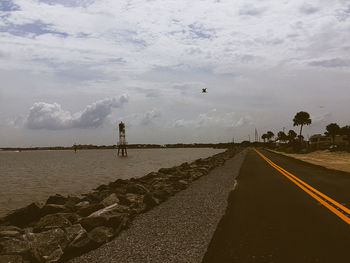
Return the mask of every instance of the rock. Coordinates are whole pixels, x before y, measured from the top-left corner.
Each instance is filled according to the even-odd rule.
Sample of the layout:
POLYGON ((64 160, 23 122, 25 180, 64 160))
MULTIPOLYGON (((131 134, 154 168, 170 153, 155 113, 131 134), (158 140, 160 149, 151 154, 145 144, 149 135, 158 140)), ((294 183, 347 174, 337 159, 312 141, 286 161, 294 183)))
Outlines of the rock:
POLYGON ((28 241, 22 239, 11 237, 5 237, 0 239, 0 254, 11 254, 22 255, 28 253, 30 249, 30 245, 28 241))
POLYGON ((0 255, 0 263, 23 263, 23 258, 21 256, 17 255, 0 255))
POLYGON ((91 230, 88 234, 88 236, 91 240, 99 245, 107 242, 113 238, 114 234, 113 228, 102 226, 94 228, 92 231, 91 230))
POLYGON ((84 201, 80 202, 76 204, 75 205, 75 206, 77 209, 86 207, 90 205, 90 202, 88 201, 84 201))
POLYGON ((95 203, 100 202, 110 194, 110 191, 106 190, 101 190, 103 191, 95 191, 87 194, 86 197, 87 200, 91 202, 89 203, 95 203))
POLYGON ((70 243, 76 241, 82 237, 86 234, 87 236, 87 233, 85 229, 79 224, 76 224, 65 228, 65 232, 70 243))
POLYGON ((77 204, 82 201, 81 200, 79 197, 73 196, 68 196, 66 203, 64 204, 67 209, 71 210, 75 210, 76 208, 76 204, 77 204))
POLYGON ((80 218, 81 217, 74 213, 58 213, 62 216, 71 222, 71 224, 76 224, 80 218))
POLYGON ((153 207, 158 205, 159 203, 160 205, 160 200, 156 198, 150 193, 149 193, 144 196, 143 201, 146 205, 146 209, 151 209, 153 207))
POLYGON ((19 236, 25 232, 21 229, 17 227, 13 226, 0 226, 0 238, 3 237, 14 237, 19 236))
POLYGON ((41 210, 41 216, 44 216, 50 214, 54 214, 62 212, 66 210, 66 207, 64 205, 50 204, 46 204, 41 210))
POLYGON ((61 195, 57 194, 53 196, 51 196, 47 199, 46 204, 50 204, 63 205, 66 203, 67 199, 67 198, 61 195))
POLYGON ((104 207, 107 207, 114 204, 119 203, 120 200, 119 199, 115 193, 112 193, 112 194, 106 197, 101 203, 102 203, 104 207))
POLYGON ((150 191, 144 186, 140 184, 134 184, 132 183, 127 186, 126 191, 129 193, 139 194, 143 195, 147 193, 148 192, 150 191))
POLYGON ((86 252, 94 248, 95 248, 95 244, 93 242, 88 236, 87 232, 85 230, 84 232, 80 232, 74 239, 74 240, 70 242, 70 243, 65 250, 64 260, 65 259, 70 258, 74 256, 76 256, 84 252, 86 252))
POLYGON ((203 174, 199 172, 193 171, 195 172, 191 172, 191 174, 190 172, 191 180, 195 180, 203 176, 203 174))
POLYGON ((151 180, 160 176, 160 173, 156 172, 152 172, 146 175, 139 179, 141 179, 147 181, 147 180, 151 180))
POLYGON ((109 206, 94 212, 87 217, 95 217, 99 216, 110 215, 116 213, 126 213, 129 211, 128 207, 118 204, 114 204, 109 206))
POLYGON ((78 209, 77 214, 81 216, 87 216, 96 211, 103 208, 104 206, 100 203, 95 204, 97 203, 93 204, 92 204, 86 207, 81 207, 83 208, 78 209))
POLYGON ((142 203, 143 201, 143 195, 128 193, 125 196, 125 197, 131 205, 131 203, 142 203))
POLYGON ((101 185, 94 189, 95 190, 100 191, 109 190, 109 186, 104 184, 101 185))
POLYGON ((187 181, 183 180, 180 180, 175 183, 175 187, 182 190, 187 188, 189 184, 187 181))
POLYGON ((49 214, 42 218, 35 224, 34 229, 35 232, 45 231, 50 229, 59 228, 64 228, 70 226, 71 226, 71 222, 61 214, 49 214))
POLYGON ((9 214, 5 217, 5 220, 10 222, 10 224, 21 227, 23 227, 36 220, 40 218, 40 211, 42 206, 38 203, 33 203, 25 207, 14 211, 9 214))
POLYGON ((23 231, 21 228, 14 226, 8 225, 10 226, 0 226, 0 231, 17 231, 23 233, 24 233, 24 229, 23 231))
POLYGON ((33 256, 37 261, 42 262, 56 262, 63 256, 63 251, 67 246, 69 241, 65 233, 62 229, 57 228, 47 231, 35 234, 28 238, 32 239, 31 246, 31 251, 33 256))
POLYGON ((173 188, 167 187, 162 188, 164 189, 157 189, 153 191, 153 193, 154 197, 155 197, 160 200, 163 201, 167 200, 170 196, 172 196, 174 192, 175 192, 173 188))
POLYGON ((21 234, 20 232, 12 230, 7 230, 9 231, 0 231, 0 238, 3 237, 13 237, 20 236, 21 234))
POLYGON ((85 229, 89 231, 96 227, 101 226, 103 226, 107 224, 107 219, 106 217, 98 216, 93 216, 95 217, 90 217, 82 218, 79 222, 85 229))
POLYGON ((126 214, 130 211, 129 208, 118 204, 115 204, 95 212, 90 215, 86 218, 81 219, 80 223, 85 229, 90 230, 96 227, 101 226, 110 226, 114 228, 119 228, 121 225, 126 223, 128 219, 128 214, 126 214))
POLYGON ((170 174, 176 173, 177 171, 177 167, 173 167, 169 168, 162 168, 158 170, 159 173, 170 174))

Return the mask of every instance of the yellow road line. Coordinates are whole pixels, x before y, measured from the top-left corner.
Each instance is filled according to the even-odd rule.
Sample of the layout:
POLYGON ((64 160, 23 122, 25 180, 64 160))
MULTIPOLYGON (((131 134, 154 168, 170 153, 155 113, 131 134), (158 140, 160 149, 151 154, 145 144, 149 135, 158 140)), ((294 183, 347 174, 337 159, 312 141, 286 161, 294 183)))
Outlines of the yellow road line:
POLYGON ((347 223, 350 224, 350 218, 338 210, 339 209, 350 215, 350 210, 324 194, 309 185, 295 176, 273 162, 261 153, 258 150, 254 149, 263 159, 278 171, 282 174, 284 175, 295 184, 327 208, 347 223), (333 206, 328 203, 324 200, 322 198, 326 199, 329 202, 333 204, 333 206))

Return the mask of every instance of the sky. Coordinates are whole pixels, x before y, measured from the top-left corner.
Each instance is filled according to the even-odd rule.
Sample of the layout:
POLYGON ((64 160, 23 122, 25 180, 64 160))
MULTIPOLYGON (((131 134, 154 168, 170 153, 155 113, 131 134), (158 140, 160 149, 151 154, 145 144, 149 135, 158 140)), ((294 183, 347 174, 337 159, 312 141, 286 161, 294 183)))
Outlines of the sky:
POLYGON ((194 143, 240 141, 254 138, 255 127, 261 137, 263 132, 294 129, 292 119, 298 111, 310 112, 312 124, 304 129, 304 137, 324 132, 327 124, 335 122, 342 126, 350 123, 350 1, 346 0, 280 0, 133 0, 0 0, 0 147, 47 146, 81 144, 111 145, 117 142, 117 122, 126 122, 126 138, 129 143, 194 143), (207 88, 208 93, 202 95, 201 88, 207 88))

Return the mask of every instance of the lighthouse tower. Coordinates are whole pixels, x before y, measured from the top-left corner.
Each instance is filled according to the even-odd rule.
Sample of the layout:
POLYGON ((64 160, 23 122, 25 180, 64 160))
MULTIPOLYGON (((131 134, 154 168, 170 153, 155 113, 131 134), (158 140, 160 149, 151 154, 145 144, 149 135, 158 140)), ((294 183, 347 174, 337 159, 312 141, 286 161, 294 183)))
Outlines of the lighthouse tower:
POLYGON ((119 125, 119 134, 118 151, 118 157, 121 154, 122 157, 127 156, 127 146, 126 148, 127 143, 125 139, 125 124, 122 122, 120 122, 119 125))

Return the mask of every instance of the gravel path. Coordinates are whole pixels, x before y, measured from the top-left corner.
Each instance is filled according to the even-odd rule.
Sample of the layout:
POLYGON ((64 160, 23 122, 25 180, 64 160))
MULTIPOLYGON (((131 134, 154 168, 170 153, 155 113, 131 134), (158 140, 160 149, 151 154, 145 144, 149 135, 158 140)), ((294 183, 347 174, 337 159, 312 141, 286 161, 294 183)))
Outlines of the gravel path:
POLYGON ((174 262, 178 263, 185 262, 201 262, 210 241, 219 221, 224 214, 227 206, 227 198, 229 193, 233 187, 235 178, 238 174, 246 151, 243 151, 231 159, 226 162, 224 166, 216 168, 207 175, 194 182, 186 189, 178 193, 165 202, 146 213, 140 215, 131 223, 130 228, 120 234, 117 238, 95 250, 81 256, 70 261, 70 263, 96 262, 135 263, 157 262, 162 263, 174 262))

